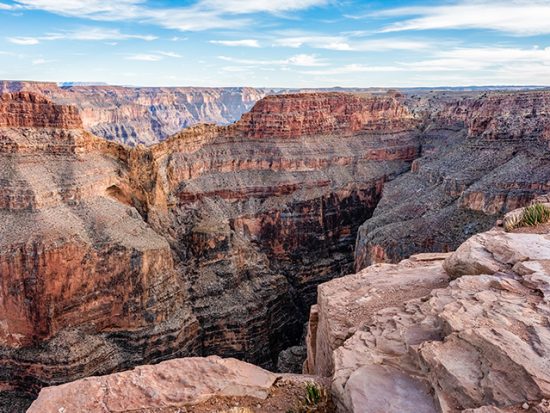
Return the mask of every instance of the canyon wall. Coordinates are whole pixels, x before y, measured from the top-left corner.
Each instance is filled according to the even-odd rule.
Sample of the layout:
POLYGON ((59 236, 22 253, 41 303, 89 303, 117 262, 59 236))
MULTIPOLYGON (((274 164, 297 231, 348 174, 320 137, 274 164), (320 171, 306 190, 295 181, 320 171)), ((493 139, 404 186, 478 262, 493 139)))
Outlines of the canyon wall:
POLYGON ((257 101, 272 91, 267 89, 241 88, 206 88, 184 87, 179 88, 100 86, 78 86, 59 87, 56 83, 36 82, 0 81, 0 93, 25 91, 47 96, 56 103, 73 106, 79 109, 84 128, 90 132, 106 139, 134 146, 138 144, 150 145, 162 140, 186 127, 199 123, 229 124, 240 118, 242 114, 250 110, 257 101))
MULTIPOLYGON (((397 261, 416 252, 452 250, 470 235, 490 227, 503 212, 526 203, 539 193, 548 192, 548 92, 495 93, 484 96, 426 95, 422 96, 309 93, 265 97, 237 122, 227 126, 195 125, 153 146, 132 148, 94 136, 83 128, 77 111, 30 92, 12 92, 0 98, 0 366, 0 402, 25 404, 43 386, 182 356, 215 354, 235 357, 274 369, 280 350, 298 344, 319 284, 377 261, 397 261)), ((346 331, 336 333, 319 355, 348 336, 346 331)), ((426 289, 446 282, 436 270, 426 289)))
POLYGON ((497 218, 506 212, 524 205, 538 195, 550 191, 550 152, 549 148, 550 110, 550 92, 499 92, 472 96, 434 95, 408 97, 406 104, 418 119, 422 119, 421 156, 413 162, 411 171, 388 184, 373 216, 360 228, 355 253, 357 271, 375 262, 395 262, 419 252, 451 251, 472 235, 491 228, 497 218))
POLYGON ((0 389, 9 406, 35 396, 40 387, 180 356, 217 354, 237 357, 273 368, 279 351, 298 342, 318 283, 349 273, 353 267, 353 247, 358 226, 372 215, 386 182, 407 171, 420 150, 415 121, 398 100, 390 96, 363 98, 339 94, 271 96, 236 124, 224 127, 205 125, 190 128, 153 147, 130 148, 95 137, 81 128, 76 111, 27 92, 2 95, 0 113, 0 174, 0 310, 0 389))

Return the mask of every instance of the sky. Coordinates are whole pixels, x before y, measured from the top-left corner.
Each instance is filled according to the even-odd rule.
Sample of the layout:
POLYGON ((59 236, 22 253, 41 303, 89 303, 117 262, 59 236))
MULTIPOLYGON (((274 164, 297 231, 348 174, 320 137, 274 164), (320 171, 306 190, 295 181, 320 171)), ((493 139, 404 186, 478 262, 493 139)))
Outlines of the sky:
POLYGON ((468 0, 430 1, 376 0, 370 1, 346 0, 0 0, 0 79, 66 82, 102 82, 112 84, 142 86, 241 86, 285 88, 326 87, 392 87, 490 85, 550 85, 550 0, 468 0))

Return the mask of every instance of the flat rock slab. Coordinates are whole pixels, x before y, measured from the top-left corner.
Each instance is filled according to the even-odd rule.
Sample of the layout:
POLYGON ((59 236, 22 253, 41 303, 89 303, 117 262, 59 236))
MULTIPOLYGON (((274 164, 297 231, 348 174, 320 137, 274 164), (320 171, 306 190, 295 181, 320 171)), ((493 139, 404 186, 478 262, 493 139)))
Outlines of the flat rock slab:
POLYGON ((92 413, 140 411, 146 409, 156 409, 194 405, 205 401, 212 397, 250 397, 265 399, 278 376, 259 367, 233 359, 225 359, 215 356, 204 358, 195 357, 170 360, 156 365, 141 366, 129 371, 100 377, 91 377, 58 386, 44 388, 40 393, 38 398, 29 408, 28 413, 92 413))

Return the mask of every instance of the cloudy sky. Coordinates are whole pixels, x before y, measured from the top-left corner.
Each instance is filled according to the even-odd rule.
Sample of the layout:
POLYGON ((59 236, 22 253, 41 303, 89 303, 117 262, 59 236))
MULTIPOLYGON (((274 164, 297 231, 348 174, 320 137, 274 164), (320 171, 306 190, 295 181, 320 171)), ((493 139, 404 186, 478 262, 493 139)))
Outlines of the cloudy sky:
POLYGON ((550 85, 550 0, 513 0, 503 1, 481 0, 418 1, 388 0, 158 0, 0 0, 0 79, 100 82, 115 84, 151 86, 213 86, 326 87, 501 85, 550 85))

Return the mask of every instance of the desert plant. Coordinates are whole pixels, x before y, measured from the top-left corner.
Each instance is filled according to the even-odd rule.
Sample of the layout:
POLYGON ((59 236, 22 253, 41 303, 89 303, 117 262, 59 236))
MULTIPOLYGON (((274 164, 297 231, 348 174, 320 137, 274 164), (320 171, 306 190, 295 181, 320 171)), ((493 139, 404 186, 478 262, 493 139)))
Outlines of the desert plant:
POLYGON ((550 219, 550 208, 543 204, 537 203, 525 208, 522 215, 520 223, 521 226, 535 226, 540 224, 547 223, 550 219))
POLYGON ((316 383, 312 382, 308 382, 306 385, 306 391, 305 404, 309 406, 314 406, 319 404, 324 398, 324 393, 325 393, 324 389, 319 387, 316 383))
POLYGON ((508 216, 504 219, 504 227, 505 231, 510 231, 515 228, 519 227, 521 225, 522 215, 523 214, 516 214, 518 213, 508 216))
POLYGON ((543 204, 539 203, 536 203, 527 207, 520 213, 513 213, 505 218, 503 223, 505 231, 509 231, 516 228, 528 226, 534 226, 546 223, 550 221, 550 208, 543 204))

